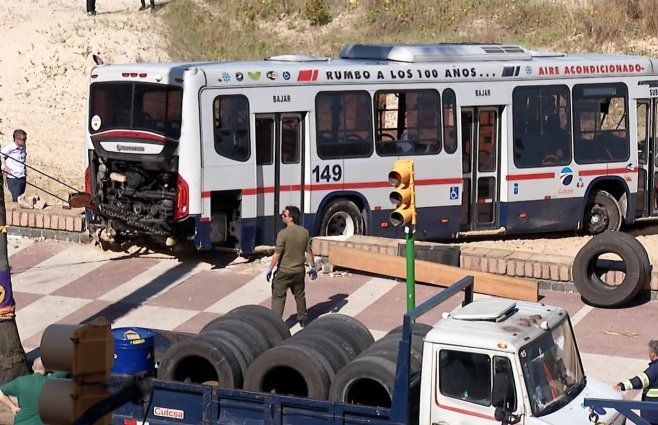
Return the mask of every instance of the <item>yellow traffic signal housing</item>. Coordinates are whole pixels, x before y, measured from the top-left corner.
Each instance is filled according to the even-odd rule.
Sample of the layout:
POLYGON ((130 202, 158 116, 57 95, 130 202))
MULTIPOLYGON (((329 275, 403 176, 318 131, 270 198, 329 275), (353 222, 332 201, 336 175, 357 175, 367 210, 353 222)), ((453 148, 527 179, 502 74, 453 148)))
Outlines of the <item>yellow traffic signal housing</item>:
POLYGON ((397 160, 394 164, 393 170, 388 175, 389 182, 396 188, 390 193, 389 198, 391 202, 396 205, 396 209, 390 214, 390 222, 395 226, 401 226, 409 224, 416 225, 415 193, 414 180, 414 163, 410 160, 397 160))
MULTIPOLYGON (((42 389, 39 401, 39 413, 43 422, 56 425, 71 424, 92 406, 110 396, 111 392, 107 384, 113 363, 114 341, 109 322, 102 317, 86 325, 74 325, 54 324, 45 329, 41 342, 41 355, 44 365, 47 369, 72 373, 72 379, 53 379, 46 381, 42 389)), ((104 425, 110 423, 110 414, 95 423, 104 425)))

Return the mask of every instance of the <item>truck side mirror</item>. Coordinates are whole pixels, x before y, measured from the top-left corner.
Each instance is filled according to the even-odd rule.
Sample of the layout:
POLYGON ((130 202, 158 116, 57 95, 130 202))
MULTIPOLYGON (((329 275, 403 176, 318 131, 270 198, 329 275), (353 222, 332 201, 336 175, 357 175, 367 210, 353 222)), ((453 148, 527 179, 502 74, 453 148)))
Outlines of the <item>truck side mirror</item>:
POLYGON ((511 425, 519 423, 521 419, 520 415, 515 415, 507 411, 501 407, 496 407, 494 414, 495 421, 500 421, 502 425, 511 425))

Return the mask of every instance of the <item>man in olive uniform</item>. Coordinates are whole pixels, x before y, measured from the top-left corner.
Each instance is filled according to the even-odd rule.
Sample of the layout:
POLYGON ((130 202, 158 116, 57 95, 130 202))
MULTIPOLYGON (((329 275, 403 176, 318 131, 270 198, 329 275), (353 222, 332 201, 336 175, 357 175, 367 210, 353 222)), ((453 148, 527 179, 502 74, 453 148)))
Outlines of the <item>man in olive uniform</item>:
POLYGON ((297 319, 301 327, 305 327, 308 321, 305 294, 305 267, 304 258, 305 254, 311 267, 308 273, 312 280, 317 279, 317 271, 314 265, 314 260, 308 231, 299 224, 301 213, 298 207, 287 205, 281 214, 282 220, 287 226, 277 234, 275 253, 271 260, 266 276, 268 282, 272 279, 272 302, 271 309, 282 318, 283 314, 287 292, 289 288, 294 296, 297 308, 297 319), (273 279, 273 269, 278 263, 278 267, 273 279))

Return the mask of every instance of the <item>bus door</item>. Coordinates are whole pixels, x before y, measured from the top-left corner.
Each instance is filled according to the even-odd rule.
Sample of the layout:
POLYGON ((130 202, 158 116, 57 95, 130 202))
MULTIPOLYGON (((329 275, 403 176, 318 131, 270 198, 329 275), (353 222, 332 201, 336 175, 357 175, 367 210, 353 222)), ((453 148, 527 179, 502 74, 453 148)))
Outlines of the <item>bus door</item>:
POLYGON ((498 215, 499 201, 498 196, 499 132, 499 109, 495 107, 461 107, 463 187, 460 230, 463 232, 493 229, 498 227, 498 215))
POLYGON ((280 215, 285 206, 292 205, 299 207, 304 212, 303 198, 304 176, 303 170, 304 122, 305 113, 276 113, 274 114, 255 114, 256 162, 256 176, 257 186, 262 189, 256 192, 257 215, 261 230, 265 232, 260 239, 262 244, 274 244, 277 232, 282 228, 282 224, 280 215))
POLYGON ((636 217, 658 216, 658 197, 656 194, 656 185, 658 182, 658 171, 656 167, 658 151, 656 148, 656 128, 658 116, 658 99, 638 99, 637 104, 637 114, 638 168, 638 185, 636 203, 636 217))

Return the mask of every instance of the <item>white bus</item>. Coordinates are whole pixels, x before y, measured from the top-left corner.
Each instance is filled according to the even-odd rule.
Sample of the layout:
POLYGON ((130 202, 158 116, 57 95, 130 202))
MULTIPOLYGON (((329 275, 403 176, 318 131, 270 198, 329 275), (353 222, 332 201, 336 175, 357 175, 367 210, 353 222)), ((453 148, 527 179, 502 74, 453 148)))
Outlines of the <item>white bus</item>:
POLYGON ((414 159, 418 215, 417 238, 437 240, 472 234, 517 234, 577 229, 592 233, 619 229, 622 224, 658 214, 655 134, 658 111, 658 63, 654 58, 614 55, 575 55, 531 51, 514 45, 440 44, 434 45, 353 45, 343 48, 338 59, 293 55, 271 57, 263 61, 108 65, 94 67, 90 78, 86 149, 87 163, 86 186, 98 209, 90 215, 90 228, 109 242, 144 235, 175 241, 192 240, 199 249, 221 246, 248 252, 260 245, 272 245, 280 223, 279 212, 287 205, 297 205, 303 213, 303 224, 315 235, 363 234, 401 238, 402 230, 389 225, 388 173, 397 158, 414 159))

